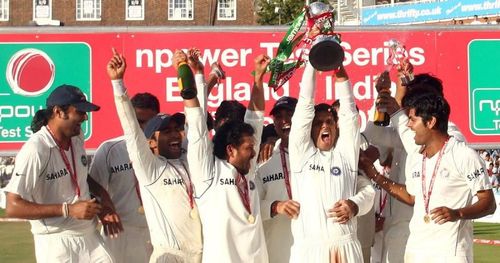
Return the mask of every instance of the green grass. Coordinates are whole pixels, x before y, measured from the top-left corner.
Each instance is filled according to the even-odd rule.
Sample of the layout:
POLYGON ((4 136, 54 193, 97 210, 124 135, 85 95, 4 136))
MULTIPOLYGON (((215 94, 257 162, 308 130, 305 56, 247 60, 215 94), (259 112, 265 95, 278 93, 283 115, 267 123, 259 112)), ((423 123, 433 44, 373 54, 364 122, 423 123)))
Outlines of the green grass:
POLYGON ((34 244, 33 237, 30 231, 30 224, 27 222, 0 222, 0 262, 7 263, 22 263, 35 262, 34 244))
MULTIPOLYGON (((0 222, 0 262, 5 263, 28 263, 35 262, 34 245, 32 235, 30 231, 30 226, 28 222, 0 222)), ((496 263, 500 257, 500 247, 490 245, 474 244, 474 262, 479 263, 496 263)), ((500 224, 484 223, 474 223, 474 238, 500 240, 500 224)), ((0 217, 4 217, 4 211, 0 208, 0 217)))

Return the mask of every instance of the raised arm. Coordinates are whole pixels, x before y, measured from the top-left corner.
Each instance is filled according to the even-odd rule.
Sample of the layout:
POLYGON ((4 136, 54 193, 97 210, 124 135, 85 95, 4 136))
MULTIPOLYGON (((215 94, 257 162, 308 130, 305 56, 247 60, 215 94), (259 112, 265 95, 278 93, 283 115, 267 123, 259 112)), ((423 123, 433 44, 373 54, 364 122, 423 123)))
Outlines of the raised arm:
POLYGON ((125 87, 123 81, 125 75, 126 65, 126 60, 124 56, 118 53, 113 48, 113 56, 107 64, 107 72, 112 84, 115 104, 120 122, 123 130, 127 148, 130 159, 134 164, 134 168, 139 183, 143 185, 148 184, 156 180, 159 175, 156 166, 158 160, 149 147, 149 143, 143 132, 136 118, 135 111, 129 98, 125 87))
POLYGON ((292 171, 297 171, 301 169, 305 159, 307 159, 306 152, 314 152, 314 144, 311 138, 311 130, 314 117, 314 97, 316 86, 316 71, 308 61, 304 70, 300 86, 299 97, 292 120, 293 125, 291 127, 289 138, 289 147, 290 167, 292 171))
MULTIPOLYGON (((211 184, 214 176, 211 172, 214 164, 214 159, 212 149, 212 144, 209 138, 205 115, 206 111, 201 108, 199 99, 196 96, 192 98, 184 98, 184 109, 186 117, 186 121, 188 126, 187 134, 188 144, 187 158, 192 182, 195 189, 195 195, 199 197, 206 191, 211 184)), ((180 65, 187 62, 188 57, 185 53, 177 49, 174 55, 174 67, 178 70, 180 65)))

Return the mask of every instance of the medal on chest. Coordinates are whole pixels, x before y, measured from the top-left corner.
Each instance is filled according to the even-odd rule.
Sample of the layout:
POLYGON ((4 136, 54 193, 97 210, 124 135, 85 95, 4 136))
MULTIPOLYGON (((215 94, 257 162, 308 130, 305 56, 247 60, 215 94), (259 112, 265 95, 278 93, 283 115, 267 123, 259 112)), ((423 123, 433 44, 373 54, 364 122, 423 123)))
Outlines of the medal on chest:
POLYGON ((426 161, 427 157, 426 153, 424 153, 422 163, 422 174, 421 178, 422 184, 422 193, 424 201, 425 214, 423 219, 426 224, 428 224, 431 222, 431 218, 429 210, 429 205, 430 199, 434 185, 438 169, 439 169, 440 163, 444 153, 444 151, 448 142, 447 138, 443 146, 439 152, 436 162, 435 166, 432 173, 429 185, 429 189, 427 192, 426 185, 426 161))

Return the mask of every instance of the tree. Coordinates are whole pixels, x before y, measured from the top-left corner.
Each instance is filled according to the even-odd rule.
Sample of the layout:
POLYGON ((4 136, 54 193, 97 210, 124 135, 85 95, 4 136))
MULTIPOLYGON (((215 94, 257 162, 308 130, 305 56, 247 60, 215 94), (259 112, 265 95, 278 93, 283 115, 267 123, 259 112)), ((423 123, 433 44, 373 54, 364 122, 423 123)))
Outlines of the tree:
MULTIPOLYGON (((259 9, 257 13, 259 17, 257 22, 262 25, 272 25, 289 24, 299 15, 306 3, 306 1, 302 0, 259 0, 259 9)), ((328 3, 328 0, 310 0, 310 3, 318 1, 328 3)))

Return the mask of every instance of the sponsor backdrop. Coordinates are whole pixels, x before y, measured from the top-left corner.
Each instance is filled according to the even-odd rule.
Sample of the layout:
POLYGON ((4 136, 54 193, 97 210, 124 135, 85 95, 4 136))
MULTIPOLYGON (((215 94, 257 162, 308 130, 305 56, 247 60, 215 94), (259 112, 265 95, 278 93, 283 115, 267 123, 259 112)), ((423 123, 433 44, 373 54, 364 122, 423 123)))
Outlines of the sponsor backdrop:
POLYGON ((368 25, 401 24, 417 23, 422 22, 444 20, 450 20, 454 18, 469 18, 475 15, 482 16, 491 16, 500 14, 500 0, 449 0, 445 1, 439 1, 419 3, 398 4, 393 6, 388 5, 364 7, 361 12, 361 25, 368 25))
MULTIPOLYGON (((128 65, 125 81, 131 95, 140 92, 152 92, 162 101, 161 110, 170 113, 182 111, 182 101, 179 95, 176 74, 172 66, 172 57, 175 50, 195 46, 201 49, 202 59, 206 66, 206 75, 212 62, 219 61, 227 73, 227 78, 219 83, 208 99, 209 112, 214 112, 222 100, 237 100, 246 105, 250 97, 254 56, 263 53, 273 56, 285 32, 280 31, 214 32, 129 32, 121 33, 103 32, 12 34, 6 33, 0 34, 0 69, 4 74, 0 80, 0 152, 16 151, 31 134, 29 127, 32 117, 38 108, 44 107, 46 97, 56 87, 64 83, 79 86, 90 100, 102 107, 100 111, 92 114, 89 122, 84 128, 87 149, 94 150, 102 141, 122 134, 114 105, 111 85, 106 74, 106 65, 112 53, 110 48, 114 47, 125 55, 128 65)), ((393 38, 405 43, 411 62, 416 66, 416 73, 430 72, 443 79, 446 96, 452 107, 451 119, 463 132, 470 144, 498 144, 500 140, 499 95, 500 83, 496 77, 500 71, 496 50, 500 49, 499 31, 470 32, 466 31, 428 31, 378 31, 341 31, 346 55, 344 63, 352 80, 354 92, 360 110, 361 122, 364 127, 375 97, 374 80, 377 75, 387 68, 386 61, 390 54, 386 41, 393 38)), ((276 93, 266 86, 267 114, 277 99, 284 95, 297 96, 302 70, 299 69, 288 83, 276 93)), ((331 72, 323 72, 317 77, 318 90, 317 101, 333 102, 335 98, 331 72)))

